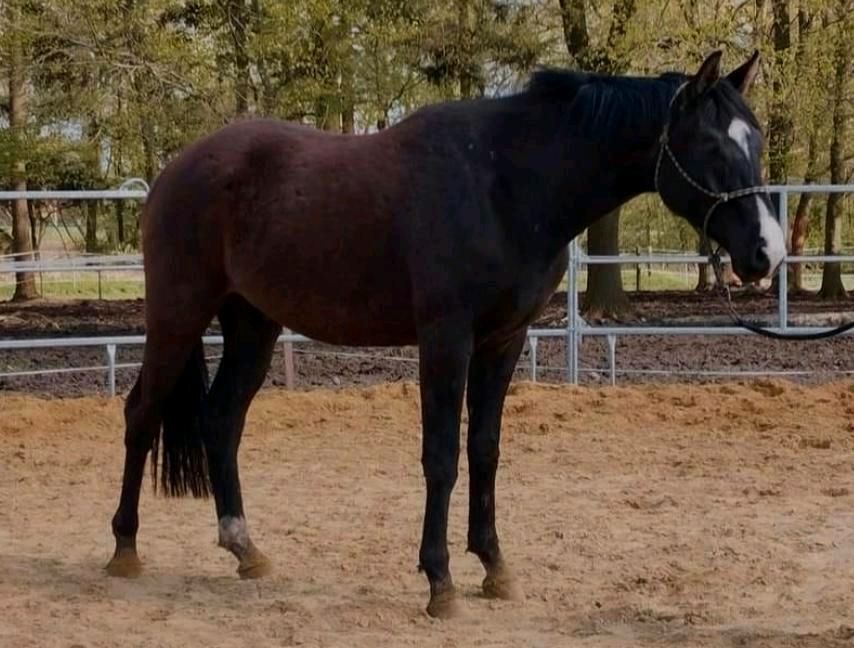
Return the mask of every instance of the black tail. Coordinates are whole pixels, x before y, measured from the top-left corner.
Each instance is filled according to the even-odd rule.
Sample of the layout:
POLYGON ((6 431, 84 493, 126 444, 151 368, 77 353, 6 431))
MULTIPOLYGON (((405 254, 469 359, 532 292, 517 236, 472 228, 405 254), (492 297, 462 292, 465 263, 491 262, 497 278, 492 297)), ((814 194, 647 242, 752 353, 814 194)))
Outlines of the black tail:
POLYGON ((192 352, 183 371, 164 405, 161 434, 155 436, 152 449, 152 468, 155 493, 157 489, 158 467, 158 458, 160 458, 160 484, 165 496, 181 497, 191 493, 194 497, 205 498, 210 492, 210 486, 207 462, 201 427, 204 402, 209 386, 209 379, 203 345, 200 339, 192 352), (158 456, 162 444, 162 457, 158 456))

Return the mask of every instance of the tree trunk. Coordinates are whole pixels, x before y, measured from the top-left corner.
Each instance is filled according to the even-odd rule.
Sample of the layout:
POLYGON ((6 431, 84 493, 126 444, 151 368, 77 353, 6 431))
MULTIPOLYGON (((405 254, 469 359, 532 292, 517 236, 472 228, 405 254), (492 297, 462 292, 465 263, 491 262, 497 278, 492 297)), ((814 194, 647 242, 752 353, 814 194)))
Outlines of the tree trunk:
POLYGON ((354 55, 350 24, 345 13, 342 17, 342 30, 344 41, 344 45, 342 49, 341 72, 341 128, 343 133, 350 134, 355 133, 355 109, 356 105, 355 84, 354 55))
POLYGON ((346 134, 353 134, 355 131, 355 104, 352 86, 349 87, 345 86, 344 90, 343 99, 341 125, 342 132, 346 134))
POLYGON ((565 44, 569 53, 575 60, 576 64, 580 63, 579 59, 589 48, 589 39, 586 16, 585 0, 559 0, 565 44))
MULTIPOLYGON (((803 255, 808 234, 809 228, 809 210, 812 197, 812 193, 802 193, 799 199, 795 213, 791 236, 791 248, 793 256, 799 256, 803 255)), ((787 266, 791 269, 790 286, 790 292, 804 292, 803 267, 803 263, 794 263, 787 266)))
MULTIPOLYGON (((787 92, 789 85, 784 75, 791 46, 791 37, 789 0, 771 0, 772 16, 771 30, 774 54, 771 81, 772 88, 768 124, 768 137, 769 179, 771 184, 784 185, 788 180, 788 156, 792 144, 793 124, 787 92)), ((778 290, 779 272, 773 276, 771 289, 775 294, 778 290)), ((763 28, 758 22, 762 11, 757 11, 757 29, 760 33, 763 28)), ((750 284, 754 289, 761 290, 759 281, 750 284)))
MULTIPOLYGON (((713 266, 709 263, 698 263, 698 281, 694 291, 701 292, 708 292, 714 288, 716 281, 713 266)), ((701 232, 698 231, 698 243, 697 248, 698 254, 705 256, 709 255, 711 251, 708 244, 704 239, 701 232)))
MULTIPOLYGON (((85 203, 86 216, 85 235, 85 252, 90 253, 96 253, 98 249, 98 239, 97 235, 98 225, 98 214, 100 206, 98 201, 90 200, 85 203)), ((89 158, 89 166, 91 167, 92 177, 98 177, 100 173, 100 134, 99 121, 96 113, 89 116, 87 127, 87 138, 91 147, 89 158)))
MULTIPOLYGON (((618 53, 619 46, 626 34, 628 24, 636 9, 635 0, 614 0, 611 21, 607 39, 607 48, 591 48, 587 24, 586 5, 584 0, 559 0, 565 43, 568 52, 578 65, 587 67, 595 64, 595 71, 606 73, 617 73, 621 71, 622 60, 618 53)), ((631 310, 629 301, 623 290, 620 265, 606 265, 594 264, 588 267, 588 284, 583 308, 586 313, 616 318, 623 316, 631 310)), ((619 208, 588 227, 588 252, 592 255, 615 255, 619 253, 619 208)))
MULTIPOLYGON (((791 235, 791 252, 793 256, 803 256, 809 231, 810 206, 812 202, 813 194, 806 192, 800 195, 793 220, 791 235)), ((808 141, 807 148, 808 161, 804 179, 804 184, 810 184, 815 181, 817 161, 817 119, 815 119, 808 141)), ((793 263, 788 266, 790 270, 790 292, 804 292, 803 263, 793 263)))
POLYGON ((98 216, 99 206, 98 201, 92 200, 86 202, 86 212, 85 245, 85 251, 88 253, 96 253, 98 249, 97 229, 98 225, 98 216))
MULTIPOLYGON (((144 178, 150 187, 153 183, 157 165, 156 160, 156 134, 153 121, 140 110, 138 125, 143 151, 143 168, 144 178)), ((141 106, 149 105, 151 97, 149 77, 142 74, 134 74, 131 83, 136 105, 141 106)), ((130 22, 125 37, 125 46, 136 56, 144 58, 142 53, 144 36, 141 25, 136 22, 130 22)), ((137 3, 133 0, 123 0, 123 11, 129 15, 134 11, 137 3)))
MULTIPOLYGON (((143 164, 145 179, 149 187, 153 185, 156 172, 156 152, 155 131, 152 123, 141 116, 140 128, 143 152, 143 164)), ((141 231, 142 225, 143 211, 140 211, 136 224, 136 239, 141 245, 142 238, 141 231)))
POLYGON ((235 71, 235 112, 237 116, 245 115, 248 111, 248 100, 251 86, 247 36, 247 27, 249 19, 245 0, 230 0, 225 4, 226 18, 232 43, 235 71))
MULTIPOLYGON (((15 160, 12 165, 13 187, 14 191, 27 191, 27 177, 26 162, 22 159, 24 150, 23 133, 27 119, 27 82, 21 44, 15 41, 12 46, 8 62, 9 86, 9 114, 10 126, 13 136, 15 160)), ((32 233, 27 200, 22 198, 12 202, 12 225, 13 251, 16 261, 33 261, 32 233)), ((16 285, 12 300, 19 301, 34 299, 39 296, 35 280, 35 274, 31 272, 18 272, 16 276, 16 285)), ((12 9, 10 12, 13 25, 16 17, 12 9)))
POLYGON ((636 10, 636 0, 614 0, 613 7, 613 16, 610 27, 607 41, 609 52, 606 65, 608 69, 604 71, 618 72, 624 65, 619 54, 618 50, 626 36, 628 25, 636 10))
POLYGON ((323 96, 318 97, 315 103, 316 109, 316 126, 320 129, 332 132, 342 132, 341 111, 338 102, 338 98, 326 92, 323 96))
POLYGON ((788 156, 792 141, 793 124, 787 94, 788 85, 783 73, 791 44, 789 0, 772 0, 773 21, 772 26, 772 37, 774 49, 774 74, 772 82, 772 99, 768 127, 769 157, 769 174, 771 184, 787 184, 788 156))
MULTIPOLYGON (((839 25, 837 29, 834 58, 834 76, 832 98, 832 127, 830 151, 830 179, 832 184, 841 184, 845 182, 845 166, 843 148, 847 138, 848 112, 848 105, 846 101, 846 89, 851 59, 851 40, 849 35, 852 20, 847 8, 847 0, 837 0, 839 25)), ((843 194, 831 193, 827 200, 825 230, 825 254, 837 254, 841 249, 843 202, 843 194)), ((833 300, 847 297, 842 280, 840 263, 825 263, 819 295, 822 299, 833 300)))
MULTIPOLYGON (((832 193, 828 195, 826 210, 825 254, 837 254, 841 248, 842 216, 842 194, 832 193)), ((819 298, 831 301, 843 299, 847 296, 842 280, 841 263, 825 263, 822 276, 822 282, 819 294, 819 298)))
MULTIPOLYGON (((260 100, 256 99, 256 108, 263 116, 273 116, 275 108, 275 91, 269 70, 265 54, 262 52, 256 55, 255 62, 260 83, 260 89, 261 95, 260 100)), ((253 20, 253 32, 256 37, 261 36, 264 23, 266 19, 264 15, 260 0, 252 0, 251 5, 253 20)))
POLYGON ((125 205, 123 200, 118 200, 116 203, 116 217, 117 239, 119 247, 123 248, 125 243, 125 233, 124 231, 125 227, 124 223, 125 205))
MULTIPOLYGON (((631 311, 631 306, 622 286, 621 268, 620 264, 593 264, 588 267, 588 280, 582 310, 590 319, 604 317, 618 319, 631 311)), ((608 214, 588 228, 588 254, 593 255, 619 255, 619 219, 620 213, 619 209, 608 214)))
MULTIPOLYGON (((809 231, 810 206, 812 202, 813 194, 809 193, 802 193, 798 201, 792 223, 790 243, 791 255, 796 256, 803 256, 809 231)), ((821 111, 815 110, 811 121, 807 144, 807 163, 804 175, 804 184, 811 184, 817 178, 818 150, 817 138, 821 120, 823 115, 821 111)), ((799 38, 796 56, 796 68, 805 69, 807 53, 806 43, 811 30, 812 19, 807 7, 801 1, 798 8, 798 30, 799 38)), ((797 293, 805 291, 802 263, 787 264, 789 271, 789 292, 797 293)))
POLYGON ((463 99, 473 98, 479 94, 476 76, 473 71, 478 66, 477 62, 471 59, 468 44, 471 38, 471 34, 475 31, 474 18, 471 11, 470 0, 457 0, 458 22, 457 28, 458 76, 459 97, 463 99))
POLYGON ((28 215, 31 233, 31 239, 34 258, 38 259, 39 255, 38 254, 41 241, 39 223, 39 219, 34 206, 33 201, 27 201, 28 215))
MULTIPOLYGON (((326 22, 318 20, 314 24, 314 49, 315 65, 322 71, 318 79, 323 84, 315 100, 315 124, 317 128, 332 132, 342 132, 342 118, 340 90, 337 86, 338 61, 334 55, 334 32, 326 22)), ((328 18, 328 23, 334 22, 331 14, 328 18)))

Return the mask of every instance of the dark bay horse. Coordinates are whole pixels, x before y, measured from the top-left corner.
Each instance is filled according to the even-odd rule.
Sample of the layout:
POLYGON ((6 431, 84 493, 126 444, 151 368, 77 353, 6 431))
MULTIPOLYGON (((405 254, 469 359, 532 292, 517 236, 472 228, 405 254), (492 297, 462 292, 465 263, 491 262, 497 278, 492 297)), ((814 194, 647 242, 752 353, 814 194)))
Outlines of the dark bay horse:
POLYGON ((190 146, 163 170, 149 194, 143 218, 147 339, 142 370, 126 401, 126 453, 120 502, 112 524, 117 549, 107 568, 113 576, 133 576, 141 570, 136 548, 139 497, 148 453, 167 495, 215 495, 220 544, 236 556, 241 577, 259 577, 269 570, 269 562, 250 540, 242 503, 236 456, 248 407, 263 381, 282 325, 321 341, 350 345, 418 345, 426 503, 419 559, 430 585, 429 614, 449 617, 456 606, 447 545, 448 502, 457 478, 461 409, 465 398, 469 414, 467 450, 470 472, 468 547, 486 567, 485 594, 513 599, 520 591, 500 550, 495 525, 495 484, 503 401, 530 324, 539 313, 566 270, 566 244, 597 219, 637 195, 657 189, 667 206, 728 249, 737 275, 749 281, 772 274, 786 250, 767 195, 753 194, 721 203, 707 221, 714 194, 760 185, 762 135, 743 97, 758 70, 758 53, 725 77, 720 74, 720 52, 713 53, 693 75, 669 73, 656 77, 614 77, 559 70, 539 70, 523 91, 508 97, 430 105, 381 133, 359 136, 334 135, 278 121, 252 120, 232 124, 190 146), (225 341, 222 362, 209 388, 200 337, 215 316, 220 320, 225 341), (664 156, 662 133, 666 131, 671 155, 664 156))

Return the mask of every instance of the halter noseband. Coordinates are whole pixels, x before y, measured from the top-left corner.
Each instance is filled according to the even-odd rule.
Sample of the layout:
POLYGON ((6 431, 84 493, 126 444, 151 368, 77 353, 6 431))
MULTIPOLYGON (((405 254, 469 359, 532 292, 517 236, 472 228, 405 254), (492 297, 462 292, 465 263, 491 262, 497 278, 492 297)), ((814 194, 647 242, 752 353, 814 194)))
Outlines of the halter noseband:
POLYGON ((660 172, 665 153, 681 178, 697 191, 713 201, 703 219, 701 247, 710 250, 709 260, 715 274, 718 287, 725 298, 725 303, 731 317, 736 324, 757 334, 774 339, 787 340, 815 340, 829 338, 854 328, 854 321, 829 330, 815 333, 800 334, 780 333, 767 329, 761 325, 745 321, 735 310, 729 285, 725 283, 719 245, 713 252, 708 234, 708 224, 715 210, 722 204, 747 196, 762 194, 770 195, 764 186, 750 186, 727 192, 715 192, 705 187, 692 177, 678 161, 669 145, 670 114, 676 99, 689 82, 686 82, 679 86, 670 101, 668 109, 668 119, 659 138, 660 146, 655 167, 654 180, 655 192, 661 195, 659 180, 660 172))

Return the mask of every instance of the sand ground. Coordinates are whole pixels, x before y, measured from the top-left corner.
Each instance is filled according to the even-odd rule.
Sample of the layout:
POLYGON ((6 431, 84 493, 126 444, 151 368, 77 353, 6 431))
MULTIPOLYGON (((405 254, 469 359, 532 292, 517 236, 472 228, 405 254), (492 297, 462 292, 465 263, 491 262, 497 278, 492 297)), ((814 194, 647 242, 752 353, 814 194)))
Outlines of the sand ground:
POLYGON ((495 602, 478 597, 481 569, 475 557, 465 553, 467 475, 464 459, 452 504, 451 563, 466 617, 446 623, 426 617, 427 581, 416 569, 423 501, 417 388, 411 384, 307 392, 263 391, 251 410, 241 453, 244 494, 254 540, 275 562, 275 573, 265 581, 239 581, 232 558, 217 546, 212 501, 154 499, 148 478, 141 508, 140 553, 147 569, 138 580, 112 580, 101 570, 113 550, 109 522, 117 499, 122 457, 121 401, 95 398, 42 400, 24 396, 0 396, 0 647, 378 646, 675 646, 828 647, 852 645, 854 634, 854 381, 806 388, 778 381, 744 384, 603 389, 515 384, 507 404, 498 492, 499 531, 506 555, 528 595, 523 603, 495 602))

